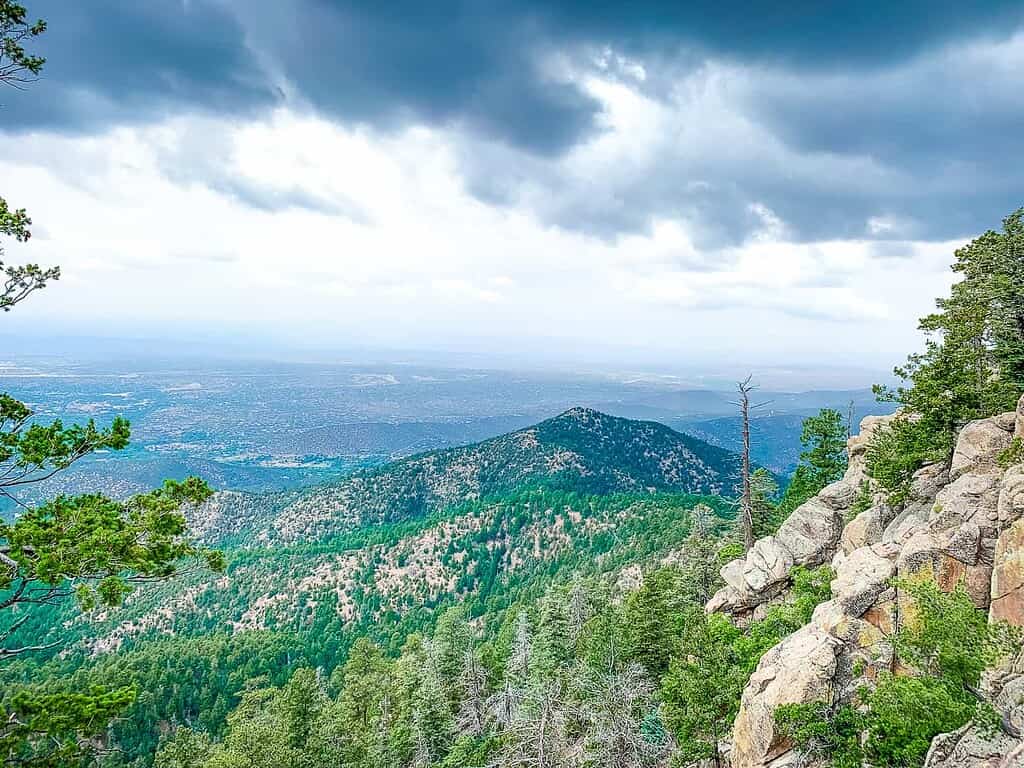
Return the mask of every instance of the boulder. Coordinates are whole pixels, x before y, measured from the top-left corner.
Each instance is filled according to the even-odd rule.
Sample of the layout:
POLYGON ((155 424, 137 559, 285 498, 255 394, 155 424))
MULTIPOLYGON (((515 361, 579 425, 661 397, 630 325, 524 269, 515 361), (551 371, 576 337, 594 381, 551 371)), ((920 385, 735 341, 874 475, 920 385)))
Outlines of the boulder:
POLYGON ((971 471, 961 475, 938 493, 930 519, 943 527, 970 521, 974 521, 986 536, 998 533, 998 502, 1000 493, 1002 472, 975 472, 971 471))
POLYGON ((886 528, 896 515, 896 511, 885 503, 875 505, 861 512, 846 525, 841 535, 840 544, 841 551, 848 554, 861 547, 867 546, 881 542, 886 528))
POLYGON ((968 724, 957 731, 935 737, 925 760, 924 768, 1024 768, 1024 753, 1018 753, 1017 758, 1013 758, 1012 754, 1021 742, 1002 733, 988 734, 972 724, 968 724), (1005 762, 1004 758, 1008 758, 1014 762, 1005 762))
POLYGON ((964 426, 958 435, 950 466, 950 477, 954 480, 968 471, 976 471, 981 468, 991 468, 997 466, 998 455, 1010 446, 1012 439, 1012 432, 1007 430, 1003 424, 1009 425, 1012 431, 1012 421, 1001 420, 997 417, 973 421, 964 426))
POLYGON ((908 509, 899 513, 889 524, 883 532, 882 542, 894 544, 901 546, 911 539, 915 534, 927 527, 928 520, 927 515, 915 510, 908 509))
POLYGON ((744 690, 733 733, 732 768, 763 768, 792 750, 793 745, 775 733, 774 715, 779 706, 791 703, 804 703, 828 698, 837 666, 837 657, 842 647, 842 642, 814 624, 809 624, 797 631, 765 654, 744 690))
POLYGON ((989 605, 988 583, 992 568, 980 558, 980 539, 976 526, 968 522, 959 528, 936 531, 930 528, 919 530, 902 546, 897 563, 897 571, 901 578, 924 572, 930 573, 942 591, 952 592, 962 581, 976 606, 986 610, 989 605))
POLYGON ((1016 522, 999 536, 995 550, 991 584, 991 599, 990 616, 993 621, 1004 620, 1019 626, 1024 626, 1024 518, 1016 522))
POLYGON ((1024 464, 1016 464, 1008 469, 1003 476, 1000 487, 997 503, 997 522, 1000 529, 1004 529, 1024 516, 1024 464))
POLYGON ((852 552, 841 565, 831 586, 834 599, 848 616, 861 617, 872 605, 878 596, 888 589, 891 580, 897 571, 895 561, 898 551, 894 546, 877 545, 872 547, 863 547, 852 552))
POLYGON ((859 494, 859 487, 844 480, 839 480, 825 487, 817 494, 817 498, 824 504, 834 511, 844 513, 852 507, 859 494))
POLYGON ((898 560, 898 572, 901 578, 929 569, 934 570, 937 566, 937 562, 940 551, 940 546, 935 534, 925 528, 913 534, 902 547, 898 560))
POLYGON ((827 502, 816 496, 797 508, 783 524, 775 535, 759 539, 745 556, 723 566, 720 573, 727 586, 713 597, 704 608, 709 612, 737 613, 757 606, 777 596, 788 586, 790 570, 796 565, 813 567, 829 561, 835 552, 843 526, 841 509, 842 499, 853 498, 836 483, 829 487, 830 491, 826 496, 827 502))
POLYGON ((909 496, 905 508, 930 509, 937 495, 950 481, 949 471, 943 463, 932 463, 925 466, 915 472, 912 479, 909 496))
POLYGON ((723 566, 720 570, 720 575, 727 586, 737 593, 743 592, 747 590, 747 586, 743 576, 745 561, 745 557, 730 561, 723 566))
POLYGON ((759 593, 770 587, 784 582, 788 579, 790 570, 795 563, 792 552, 775 537, 766 537, 757 541, 752 549, 748 552, 742 568, 742 577, 749 591, 759 593))
POLYGON ((1014 435, 1019 438, 1024 439, 1024 395, 1022 395, 1018 402, 1015 414, 1015 428, 1014 435))
POLYGON ((727 585, 716 592, 706 604, 705 609, 707 613, 730 613, 736 608, 740 607, 740 594, 733 588, 727 585))
POLYGON ((981 531, 977 524, 972 521, 968 521, 955 528, 949 528, 942 530, 937 536, 940 551, 968 565, 977 564, 981 540, 981 531))
POLYGON ((830 559, 837 546, 843 527, 843 518, 836 510, 827 505, 816 496, 796 509, 782 525, 774 537, 790 554, 794 565, 816 566, 826 562, 830 559))

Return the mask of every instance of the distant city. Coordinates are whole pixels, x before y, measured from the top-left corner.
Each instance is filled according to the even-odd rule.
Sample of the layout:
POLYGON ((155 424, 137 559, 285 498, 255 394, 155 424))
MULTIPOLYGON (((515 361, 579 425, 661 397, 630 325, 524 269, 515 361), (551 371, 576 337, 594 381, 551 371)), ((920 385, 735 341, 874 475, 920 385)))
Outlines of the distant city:
MULTIPOLYGON (((709 388, 699 387, 700 377, 654 373, 570 373, 439 367, 405 363, 367 364, 287 363, 212 358, 171 360, 137 356, 87 362, 67 356, 18 356, 0 363, 0 390, 14 392, 32 407, 39 419, 94 420, 101 425, 119 414, 132 423, 132 443, 124 452, 95 454, 33 490, 41 499, 56 493, 103 491, 124 496, 153 487, 167 477, 202 476, 216 488, 251 491, 294 489, 335 479, 352 471, 427 450, 472 443, 531 424, 581 404, 610 414, 656 421, 735 451, 740 438, 733 393, 724 374, 709 388)), ((755 415, 753 458, 784 477, 798 461, 800 420, 826 406, 855 416, 889 411, 866 388, 778 392, 779 373, 766 372, 764 399, 770 402, 755 415)))

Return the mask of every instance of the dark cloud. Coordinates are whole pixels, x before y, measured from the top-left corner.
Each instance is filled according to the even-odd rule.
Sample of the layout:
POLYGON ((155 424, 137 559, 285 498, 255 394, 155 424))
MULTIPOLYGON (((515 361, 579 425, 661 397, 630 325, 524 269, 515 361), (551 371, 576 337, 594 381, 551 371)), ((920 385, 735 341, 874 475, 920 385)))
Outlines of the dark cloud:
MULTIPOLYGON (((795 237, 945 238, 972 232, 1019 204, 1020 188, 1005 164, 1018 156, 1024 114, 1017 66, 1003 70, 982 56, 961 62, 944 54, 969 41, 992 45, 1006 40, 1024 24, 1024 4, 1016 1, 863 3, 714 2, 483 0, 438 3, 307 0, 90 0, 32 0, 29 11, 51 22, 40 51, 49 57, 44 79, 26 92, 0 94, 0 130, 47 129, 83 133, 116 123, 145 121, 190 110, 246 117, 286 101, 346 124, 369 124, 382 131, 417 123, 454 127, 468 136, 464 163, 469 189, 490 203, 531 205, 547 222, 608 237, 646 229, 657 215, 685 220, 705 248, 741 241, 763 225, 750 206, 761 203, 781 218, 795 237), (642 62, 651 75, 637 88, 666 101, 677 83, 709 60, 753 74, 728 96, 730 107, 760 129, 737 146, 727 138, 692 151, 667 144, 638 172, 584 179, 563 177, 559 162, 572 148, 601 131, 600 104, 547 65, 556 53, 585 68, 605 46, 642 62), (874 216, 900 221, 901 231, 870 231, 866 223, 874 216)), ((298 190, 268 191, 220 178, 221 190, 257 207, 330 209, 331 203, 298 190)))
POLYGON ((765 0, 747 3, 642 1, 628 4, 599 0, 552 2, 538 0, 424 3, 419 0, 389 2, 310 0, 282 3, 266 0, 92 0, 88 3, 35 0, 29 13, 49 19, 50 28, 39 46, 49 59, 43 85, 34 87, 31 96, 10 95, 0 124, 79 128, 84 124, 143 119, 186 104, 223 113, 263 108, 281 98, 276 77, 284 78, 317 108, 343 120, 401 124, 410 119, 432 122, 462 122, 520 147, 543 153, 563 150, 591 130, 598 105, 571 85, 553 80, 537 61, 547 51, 610 45, 641 57, 691 55, 789 63, 799 68, 876 67, 954 38, 1004 35, 1024 18, 1021 3, 1000 0, 983 3, 939 2, 782 4, 765 0))
POLYGON ((27 3, 30 14, 48 20, 48 31, 39 38, 37 51, 48 58, 40 80, 22 92, 8 90, 0 95, 0 128, 9 130, 42 128, 71 132, 89 131, 116 123, 135 123, 166 116, 186 108, 233 114, 249 113, 273 104, 280 97, 245 44, 243 28, 226 8, 207 0, 136 2, 132 0, 91 0, 87 2, 41 1, 27 3))

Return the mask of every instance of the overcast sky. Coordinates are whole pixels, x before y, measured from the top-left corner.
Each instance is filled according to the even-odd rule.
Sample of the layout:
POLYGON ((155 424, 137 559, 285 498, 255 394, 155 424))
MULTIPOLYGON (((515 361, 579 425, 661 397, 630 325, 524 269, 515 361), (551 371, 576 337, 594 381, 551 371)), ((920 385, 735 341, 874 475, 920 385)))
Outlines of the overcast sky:
POLYGON ((952 250, 1024 203, 1024 6, 1019 2, 784 3, 772 2, 355 2, 251 0, 25 0, 31 14, 50 22, 40 50, 48 59, 42 79, 24 91, 0 91, 0 193, 36 220, 29 245, 6 244, 8 260, 61 264, 65 278, 3 319, 3 331, 140 335, 279 344, 497 350, 542 358, 843 365, 886 368, 917 346, 916 320, 951 282, 952 250))

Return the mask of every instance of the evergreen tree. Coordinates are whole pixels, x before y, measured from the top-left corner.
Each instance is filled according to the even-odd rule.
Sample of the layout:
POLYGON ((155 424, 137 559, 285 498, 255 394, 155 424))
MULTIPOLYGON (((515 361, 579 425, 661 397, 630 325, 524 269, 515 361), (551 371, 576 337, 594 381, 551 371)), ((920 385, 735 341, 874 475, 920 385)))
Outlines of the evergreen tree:
POLYGON ((719 543, 713 532, 713 511, 707 504, 698 504, 691 511, 691 532, 683 546, 683 574, 682 581, 690 590, 690 597, 693 602, 703 605, 712 597, 721 580, 719 574, 720 566, 718 555, 719 543))
POLYGON ((783 519, 795 509, 828 485, 842 478, 847 466, 846 446, 848 426, 840 412, 833 409, 822 409, 819 413, 804 420, 801 437, 801 443, 804 449, 800 456, 800 462, 778 507, 778 513, 783 519))
POLYGON ((472 644, 472 632, 467 619, 465 609, 459 605, 446 610, 437 621, 433 638, 433 647, 440 679, 454 710, 457 704, 458 685, 462 675, 464 663, 472 644))
POLYGON ((153 764, 154 768, 197 768, 205 763, 212 753, 213 747, 209 738, 206 734, 194 731, 192 729, 179 727, 172 736, 162 742, 155 756, 153 764))
POLYGON ((292 675, 288 682, 274 700, 275 712, 287 736, 288 744, 297 756, 296 763, 300 765, 307 765, 307 761, 299 758, 309 753, 309 743, 317 722, 329 701, 321 678, 316 671, 307 667, 297 669, 292 675))
POLYGON ((678 741, 680 756, 685 760, 711 759, 717 767, 721 765, 717 743, 726 737, 738 709, 740 696, 748 675, 734 649, 734 643, 742 632, 720 615, 707 616, 701 607, 694 606, 687 610, 683 621, 684 631, 678 653, 674 656, 663 680, 661 691, 666 722, 678 741))
POLYGON ((765 468, 759 468, 751 475, 751 512, 753 521, 755 538, 759 539, 774 533, 782 521, 778 517, 774 500, 778 492, 778 485, 770 473, 765 468))
POLYGON ((869 468, 889 492, 900 496, 915 468, 927 462, 948 459, 958 429, 968 421, 1011 409, 1024 389, 1024 267, 1024 207, 1004 219, 1002 232, 988 231, 956 252, 953 269, 963 277, 953 286, 949 298, 936 300, 938 311, 922 319, 919 327, 925 334, 925 351, 911 355, 905 364, 894 371, 906 384, 898 388, 876 387, 879 398, 901 404, 913 418, 900 419, 887 436, 896 446, 877 453, 869 468))
POLYGON ((572 656, 568 611, 568 602, 563 591, 559 589, 548 593, 540 601, 539 617, 536 635, 533 642, 534 674, 549 675, 566 663, 572 656))
POLYGON ((641 665, 652 679, 659 679, 666 670, 670 659, 679 642, 681 613, 684 603, 685 590, 681 587, 682 573, 676 568, 661 568, 646 575, 641 588, 626 597, 623 610, 624 648, 626 658, 641 665))
POLYGON ((414 765, 428 765, 444 756, 451 744, 454 724, 450 703, 445 691, 438 665, 437 655, 433 647, 428 647, 425 656, 425 665, 420 671, 418 684, 413 699, 412 718, 415 753, 414 765))

